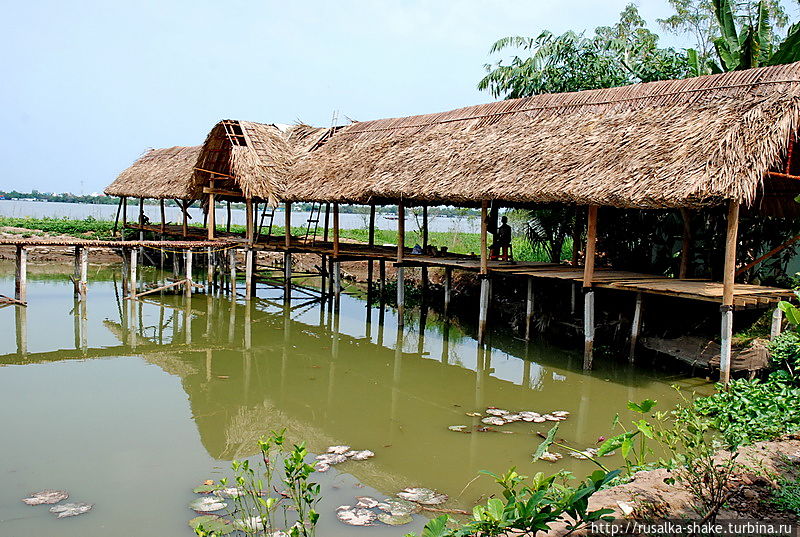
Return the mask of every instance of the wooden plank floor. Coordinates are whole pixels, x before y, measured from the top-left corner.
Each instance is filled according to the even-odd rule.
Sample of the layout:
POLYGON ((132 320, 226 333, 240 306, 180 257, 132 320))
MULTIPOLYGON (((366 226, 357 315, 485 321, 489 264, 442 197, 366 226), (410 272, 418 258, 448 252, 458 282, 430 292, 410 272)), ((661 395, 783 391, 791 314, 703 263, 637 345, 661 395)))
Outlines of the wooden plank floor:
MULTIPOLYGON (((699 279, 678 279, 657 275, 595 268, 593 287, 722 303, 723 286, 721 282, 699 279)), ((541 262, 519 262, 489 261, 489 273, 512 276, 525 276, 541 279, 563 280, 582 284, 583 267, 541 262)), ((734 301, 736 309, 772 307, 780 301, 794 297, 792 290, 771 287, 736 283, 734 289, 734 301)), ((439 267, 478 272, 480 268, 480 260, 478 256, 449 253, 443 256, 414 255, 407 247, 403 266, 416 266, 439 267)), ((344 260, 385 260, 393 263, 397 254, 397 247, 392 245, 383 246, 341 241, 339 252, 340 258, 344 260)), ((331 242, 305 240, 294 237, 288 251, 302 253, 332 254, 333 246, 331 242)), ((286 251, 285 236, 275 236, 267 238, 262 237, 253 248, 272 251, 286 251)), ((218 232, 215 240, 247 244, 241 236, 230 233, 218 232)), ((207 240, 206 229, 189 227, 188 239, 207 240)), ((166 226, 164 234, 183 237, 181 226, 166 226)), ((160 226, 148 225, 142 229, 160 234, 160 226)), ((128 229, 140 229, 134 225, 129 225, 128 229)))

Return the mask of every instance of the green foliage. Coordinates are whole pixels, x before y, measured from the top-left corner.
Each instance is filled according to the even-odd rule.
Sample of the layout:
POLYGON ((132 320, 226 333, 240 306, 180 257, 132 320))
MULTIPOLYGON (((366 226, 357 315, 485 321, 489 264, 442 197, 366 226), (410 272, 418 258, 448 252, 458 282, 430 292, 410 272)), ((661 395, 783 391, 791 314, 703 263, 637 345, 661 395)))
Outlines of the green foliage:
POLYGON ((777 487, 774 491, 770 500, 770 503, 782 510, 793 513, 796 517, 800 517, 800 480, 797 479, 791 480, 784 479, 779 482, 777 487))
POLYGON ((633 4, 629 4, 621 13, 619 22, 611 26, 597 28, 591 38, 571 31, 558 36, 544 30, 538 37, 504 37, 492 45, 489 53, 496 53, 513 47, 525 53, 522 57, 515 55, 508 64, 501 61, 494 65, 485 65, 488 74, 477 84, 480 90, 489 90, 495 97, 516 98, 545 93, 555 93, 621 86, 630 83, 684 77, 689 68, 684 55, 672 49, 658 48, 658 36, 649 30, 633 4))
POLYGON ((4 217, 0 216, 0 227, 13 227, 39 231, 61 235, 67 235, 85 238, 100 239, 112 237, 113 222, 97 220, 91 216, 81 220, 62 218, 26 218, 4 217))
MULTIPOLYGON (((488 473, 502 489, 502 498, 491 498, 483 505, 473 508, 472 520, 457 529, 448 529, 449 516, 445 515, 430 520, 419 537, 443 537, 498 536, 517 532, 532 536, 549 531, 549 527, 556 522, 565 522, 570 533, 592 522, 606 518, 613 511, 606 509, 588 511, 589 498, 618 475, 620 471, 608 472, 597 470, 577 487, 570 487, 558 482, 558 478, 565 478, 568 474, 558 474, 546 477, 540 472, 530 479, 519 474, 513 468, 501 475, 488 473)), ((413 533, 405 537, 415 537, 413 533)))
POLYGON ((619 449, 626 463, 627 476, 631 475, 646 464, 648 459, 654 452, 649 442, 654 440, 655 434, 651 424, 645 418, 658 403, 650 399, 645 399, 639 403, 631 402, 627 404, 628 409, 641 415, 640 419, 633 421, 629 427, 622 424, 617 414, 612 423, 612 429, 620 428, 623 432, 605 440, 598 449, 597 457, 601 457, 619 449))

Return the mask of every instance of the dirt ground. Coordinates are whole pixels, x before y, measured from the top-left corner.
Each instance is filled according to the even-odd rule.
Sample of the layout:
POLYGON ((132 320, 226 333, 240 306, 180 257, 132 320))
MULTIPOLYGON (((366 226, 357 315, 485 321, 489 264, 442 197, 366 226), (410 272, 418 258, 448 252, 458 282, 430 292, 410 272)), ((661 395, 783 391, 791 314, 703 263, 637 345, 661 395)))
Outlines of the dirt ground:
MULTIPOLYGON (((733 495, 718 516, 719 520, 753 519, 758 520, 792 520, 797 522, 797 516, 777 510, 768 502, 780 478, 797 479, 800 475, 800 435, 796 434, 775 441, 761 442, 741 449, 737 461, 741 466, 729 491, 733 495)), ((630 482, 598 492, 590 498, 589 510, 608 508, 614 510, 614 518, 634 518, 638 520, 671 518, 675 519, 684 518, 697 520, 701 518, 693 508, 694 502, 691 493, 678 483, 671 485, 664 482, 675 475, 665 468, 638 472, 630 482)), ((554 537, 564 534, 564 524, 554 528, 546 535, 554 537)))

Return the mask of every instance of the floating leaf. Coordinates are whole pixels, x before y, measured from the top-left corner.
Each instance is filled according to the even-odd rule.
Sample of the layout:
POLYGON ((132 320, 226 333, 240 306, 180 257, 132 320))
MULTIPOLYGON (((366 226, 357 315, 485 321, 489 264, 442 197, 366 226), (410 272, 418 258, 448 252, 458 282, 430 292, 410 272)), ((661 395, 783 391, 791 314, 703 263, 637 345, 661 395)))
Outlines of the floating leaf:
POLYGON ((466 425, 452 425, 454 426, 450 426, 447 428, 451 431, 458 432, 469 432, 465 430, 468 429, 466 425))
POLYGON ((467 412, 466 415, 472 417, 481 417, 482 415, 482 413, 478 412, 467 412))
POLYGON ((259 532, 264 529, 264 524, 262 518, 257 516, 252 517, 236 518, 233 522, 233 527, 238 530, 251 533, 259 532))
POLYGON ((418 504, 401 498, 390 498, 376 505, 379 509, 394 516, 410 515, 419 512, 421 509, 418 504))
POLYGON ((489 417, 483 418, 481 421, 484 423, 489 425, 500 426, 504 425, 506 423, 504 419, 500 417, 491 416, 489 417))
POLYGON ((227 503, 214 496, 203 496, 193 501, 189 504, 189 508, 199 513, 204 513, 217 511, 227 507, 227 503))
POLYGON ((326 453, 316 456, 316 459, 324 464, 331 465, 339 464, 344 462, 349 459, 343 454, 326 453))
POLYGON ((235 487, 229 487, 223 488, 215 491, 216 495, 221 497, 230 498, 239 497, 245 493, 245 491, 239 488, 235 487))
POLYGON ((377 515, 378 520, 383 523, 389 525, 393 526, 404 525, 409 523, 413 521, 412 516, 407 514, 405 515, 394 515, 387 513, 382 512, 377 515))
POLYGON ((85 513, 92 509, 93 504, 78 502, 74 503, 67 503, 54 506, 50 508, 50 513, 57 513, 57 518, 77 516, 85 513))
POLYGON ((42 491, 31 493, 30 497, 20 500, 24 503, 28 505, 55 504, 68 498, 69 494, 63 490, 57 490, 47 489, 42 491))
POLYGON ((520 421, 524 418, 519 414, 508 414, 504 416, 502 416, 506 423, 508 423, 520 421))
POLYGON ((193 493, 204 494, 209 494, 215 492, 219 486, 211 484, 212 485, 203 484, 193 489, 193 493))
POLYGON ((375 453, 369 450, 364 450, 360 451, 351 452, 354 454, 347 456, 352 460, 361 461, 366 460, 375 456, 375 453))
POLYGON ((544 461, 553 463, 556 462, 562 458, 562 455, 559 453, 553 453, 546 451, 539 455, 538 459, 544 461))
POLYGON ((201 526, 205 531, 212 531, 220 535, 226 535, 233 532, 234 528, 229 520, 215 515, 200 515, 188 521, 188 525, 194 530, 201 526))
POLYGON ((375 513, 367 509, 361 508, 350 508, 348 509, 341 509, 337 511, 337 518, 342 522, 349 525, 358 526, 371 526, 378 516, 375 513))
POLYGON ((374 508, 378 506, 379 502, 375 499, 371 497, 364 496, 360 496, 355 499, 358 500, 357 507, 366 508, 374 508))
POLYGON ((351 449, 351 447, 349 446, 343 445, 339 445, 337 446, 330 446, 327 450, 328 453, 338 454, 341 455, 345 453, 351 449))
POLYGON ((410 487, 412 488, 407 488, 397 494, 398 497, 424 505, 437 505, 447 502, 448 496, 430 489, 418 487, 410 487))
POLYGON ((554 411, 550 413, 554 416, 566 418, 570 415, 570 411, 557 410, 559 411, 554 411))
POLYGON ((510 413, 508 410, 500 409, 491 407, 486 410, 486 414, 489 414, 493 416, 504 416, 510 413))

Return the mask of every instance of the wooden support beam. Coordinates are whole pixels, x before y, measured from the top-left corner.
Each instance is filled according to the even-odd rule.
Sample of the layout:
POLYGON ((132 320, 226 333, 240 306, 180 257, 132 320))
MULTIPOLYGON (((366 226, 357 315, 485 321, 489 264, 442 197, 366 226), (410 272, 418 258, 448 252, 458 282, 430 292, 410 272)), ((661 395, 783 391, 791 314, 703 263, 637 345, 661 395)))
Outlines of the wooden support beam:
POLYGON ((444 314, 448 316, 451 301, 452 287, 452 267, 445 267, 444 295, 444 314))
POLYGON ((480 274, 484 275, 488 275, 488 215, 489 201, 482 201, 481 212, 481 241, 480 264, 480 274))
POLYGON ((137 269, 138 267, 138 248, 131 248, 129 257, 130 261, 129 266, 130 271, 129 286, 129 296, 133 296, 137 293, 138 283, 137 269))
POLYGON ((679 278, 684 279, 688 277, 689 271, 689 266, 691 250, 691 240, 692 236, 691 227, 691 214, 688 209, 681 208, 680 211, 682 217, 683 229, 682 243, 679 270, 679 278))
POLYGON ((188 234, 188 217, 189 219, 188 210, 189 206, 191 202, 189 201, 180 201, 176 200, 182 212, 182 235, 187 238, 188 234))
POLYGON ((397 242, 397 262, 399 263, 403 261, 404 255, 405 233, 405 208, 403 200, 399 200, 398 204, 397 215, 398 213, 397 242))
POLYGON ((27 249, 23 246, 17 246, 16 250, 15 267, 16 265, 15 284, 15 299, 22 303, 26 303, 27 291, 27 249))
POLYGON ((587 235, 585 253, 585 260, 583 280, 583 288, 591 287, 594 273, 595 254, 596 250, 597 226, 597 217, 598 207, 595 205, 590 205, 588 209, 587 230, 587 235))
POLYGON ((773 340, 782 333, 783 311, 777 306, 773 312, 772 319, 770 335, 770 340, 773 340))
POLYGON ((341 262, 337 259, 333 259, 333 292, 334 296, 337 300, 337 302, 340 297, 342 288, 341 281, 341 262))
MULTIPOLYGON (((165 231, 166 224, 165 203, 163 198, 159 200, 160 214, 160 232, 163 234, 165 231)), ((163 237, 160 239, 163 240, 163 237)))
POLYGON ((123 196, 121 199, 122 203, 122 223, 121 236, 124 240, 125 234, 125 229, 127 225, 127 197, 123 196))
POLYGON ((234 176, 222 173, 197 167, 193 168, 197 171, 204 172, 210 174, 212 177, 217 176, 225 177, 231 179, 235 179, 235 177, 234 176))
POLYGON ((185 253, 185 279, 186 283, 185 288, 185 297, 190 298, 192 293, 193 271, 193 252, 191 249, 187 249, 185 253))
POLYGON ((327 242, 328 240, 329 225, 330 217, 330 203, 326 203, 325 206, 324 230, 323 231, 323 242, 327 242))
POLYGON ((800 235, 796 235, 753 261, 736 270, 735 276, 738 276, 745 272, 756 265, 773 256, 791 245, 800 239, 800 235))
POLYGON ((379 259, 379 291, 380 303, 383 304, 385 297, 386 275, 386 263, 385 259, 379 259))
MULTIPOLYGON (((428 255, 428 208, 427 204, 423 204, 422 209, 422 246, 424 255, 428 255)), ((423 303, 427 295, 429 283, 429 275, 427 266, 423 266, 421 269, 422 293, 423 303)))
POLYGON ((287 250, 284 254, 284 281, 285 293, 289 294, 291 289, 292 273, 292 253, 287 250))
POLYGON ((250 300, 253 296, 253 285, 254 281, 253 274, 253 270, 254 250, 251 248, 245 248, 245 299, 250 300))
POLYGON ((398 321, 398 327, 404 326, 405 291, 404 267, 401 266, 396 267, 397 291, 398 321))
POLYGON ((213 288, 216 284, 216 255, 214 249, 208 246, 206 251, 207 257, 207 292, 211 292, 213 288))
POLYGON ((642 314, 643 296, 641 292, 637 292, 636 295, 634 312, 631 330, 629 357, 629 363, 635 363, 635 355, 642 324, 642 314))
POLYGON ((88 248, 84 247, 79 248, 78 273, 78 291, 80 299, 85 302, 87 298, 88 290, 88 248))
POLYGON ((236 274, 236 249, 231 247, 228 251, 228 257, 230 285, 230 293, 234 300, 236 296, 237 291, 236 274))
POLYGON ((226 232, 230 232, 231 228, 231 215, 232 217, 231 208, 231 204, 230 200, 227 200, 226 204, 227 208, 226 221, 226 232))
POLYGON ((118 228, 119 221, 123 203, 124 201, 124 197, 120 197, 120 201, 119 201, 116 213, 113 230, 112 231, 112 236, 117 236, 118 228))
POLYGON ((723 281, 723 297, 721 309, 722 320, 721 326, 720 380, 726 387, 730 380, 731 353, 733 329, 734 290, 736 263, 736 250, 738 238, 739 201, 730 201, 728 210, 723 281))
POLYGON ((203 194, 216 195, 234 197, 244 197, 243 192, 239 191, 217 188, 216 188, 212 187, 205 187, 201 190, 203 194))
MULTIPOLYGON (((207 236, 209 240, 214 240, 215 236, 216 226, 216 214, 215 207, 216 201, 214 192, 208 192, 208 210, 207 229, 208 233, 207 236)), ((214 180, 210 179, 210 184, 213 190, 214 180)))
POLYGON ((245 202, 246 206, 246 239, 248 243, 252 245, 254 240, 254 218, 253 203, 252 198, 247 198, 245 202))
POLYGON ((374 246, 375 229, 376 213, 376 207, 374 203, 370 203, 370 210, 368 234, 368 244, 370 247, 374 246))
MULTIPOLYGON (((334 260, 338 263, 338 259, 340 250, 340 233, 339 210, 339 204, 334 202, 333 207, 333 256, 334 260)), ((327 212, 326 214, 326 225, 327 223, 327 212)))
POLYGON ((532 277, 527 277, 527 296, 526 305, 525 340, 530 342, 531 336, 531 329, 534 313, 534 286, 532 277))
POLYGON ((285 246, 287 249, 291 247, 292 236, 291 229, 291 202, 286 202, 285 205, 284 233, 285 237, 285 246))

